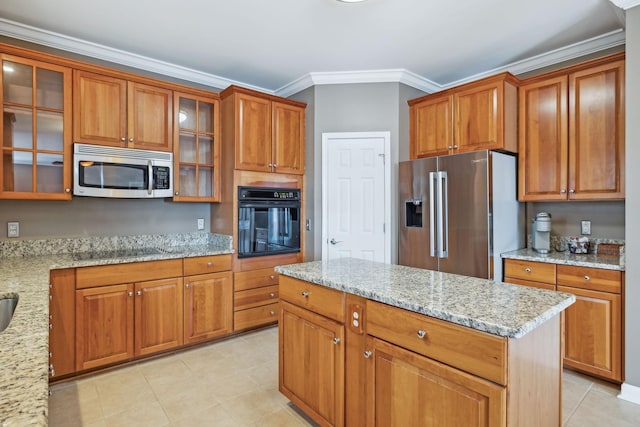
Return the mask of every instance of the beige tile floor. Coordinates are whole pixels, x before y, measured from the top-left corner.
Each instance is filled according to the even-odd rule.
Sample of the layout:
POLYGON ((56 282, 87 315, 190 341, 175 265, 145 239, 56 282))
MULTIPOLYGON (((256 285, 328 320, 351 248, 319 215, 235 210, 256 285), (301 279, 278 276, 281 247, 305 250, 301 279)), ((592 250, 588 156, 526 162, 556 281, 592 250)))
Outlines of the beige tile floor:
MULTIPOLYGON (((203 347, 86 378, 53 386, 49 404, 49 426, 54 427, 86 426, 91 427, 143 426, 147 427, 242 426, 261 426, 298 427, 315 425, 298 412, 277 390, 277 328, 272 328, 203 347)), ((619 387, 565 370, 563 380, 563 419, 565 427, 625 427, 640 426, 640 406, 618 399, 619 387)))

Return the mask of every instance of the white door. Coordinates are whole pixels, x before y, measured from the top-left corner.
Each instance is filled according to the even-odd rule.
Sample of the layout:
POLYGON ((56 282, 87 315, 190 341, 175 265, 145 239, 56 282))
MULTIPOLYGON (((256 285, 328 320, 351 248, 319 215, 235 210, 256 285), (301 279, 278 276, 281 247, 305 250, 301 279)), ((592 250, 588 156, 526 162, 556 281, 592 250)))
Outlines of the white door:
POLYGON ((389 228, 390 216, 390 163, 389 158, 390 132, 357 132, 355 133, 323 133, 323 190, 322 203, 323 259, 351 257, 390 263, 390 232, 389 228))

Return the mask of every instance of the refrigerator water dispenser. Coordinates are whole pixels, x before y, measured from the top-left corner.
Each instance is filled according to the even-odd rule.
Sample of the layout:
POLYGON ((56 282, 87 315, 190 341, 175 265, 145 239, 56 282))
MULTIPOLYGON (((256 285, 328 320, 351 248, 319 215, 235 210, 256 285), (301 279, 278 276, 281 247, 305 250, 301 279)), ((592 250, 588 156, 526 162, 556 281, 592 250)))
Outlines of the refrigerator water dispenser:
POLYGON ((410 199, 405 201, 406 227, 422 227, 422 199, 410 199))

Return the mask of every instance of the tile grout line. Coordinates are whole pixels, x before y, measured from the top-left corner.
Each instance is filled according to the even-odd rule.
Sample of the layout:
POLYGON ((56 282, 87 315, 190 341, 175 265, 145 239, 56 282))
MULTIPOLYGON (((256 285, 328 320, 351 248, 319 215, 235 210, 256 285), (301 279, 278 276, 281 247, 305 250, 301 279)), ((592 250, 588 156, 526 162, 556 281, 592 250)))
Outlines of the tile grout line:
POLYGON ((571 412, 570 416, 567 419, 563 426, 567 426, 571 420, 572 417, 574 416, 578 409, 585 399, 590 390, 593 388, 594 384, 593 382, 590 382, 588 387, 571 412))

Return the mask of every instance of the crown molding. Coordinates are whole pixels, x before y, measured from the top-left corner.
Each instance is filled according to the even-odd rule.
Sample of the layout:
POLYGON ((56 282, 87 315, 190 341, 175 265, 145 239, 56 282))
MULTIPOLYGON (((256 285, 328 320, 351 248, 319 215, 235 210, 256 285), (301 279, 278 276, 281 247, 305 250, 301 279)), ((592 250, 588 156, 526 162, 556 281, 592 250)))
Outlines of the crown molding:
POLYGON ((624 9, 622 10, 627 10, 636 6, 640 5, 640 0, 610 0, 611 4, 612 3, 619 8, 624 9))
POLYGON ((212 87, 223 89, 230 85, 237 85, 272 94, 272 90, 262 88, 182 66, 117 49, 91 42, 19 23, 2 18, 0 18, 0 35, 22 40, 69 52, 140 69, 159 74, 201 84, 212 87))

